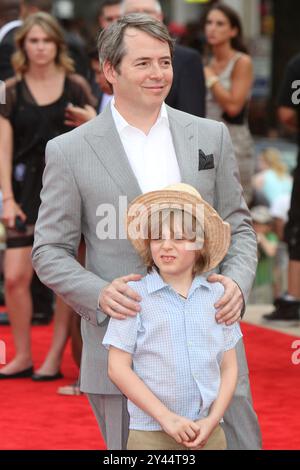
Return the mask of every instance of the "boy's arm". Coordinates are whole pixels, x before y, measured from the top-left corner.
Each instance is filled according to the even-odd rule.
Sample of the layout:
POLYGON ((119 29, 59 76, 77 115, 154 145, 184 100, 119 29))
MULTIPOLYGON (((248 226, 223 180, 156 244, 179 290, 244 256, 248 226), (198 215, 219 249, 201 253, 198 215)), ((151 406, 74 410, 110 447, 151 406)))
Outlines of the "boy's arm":
POLYGON ((264 252, 267 256, 272 258, 276 255, 278 248, 278 240, 277 242, 275 235, 272 239, 268 239, 263 233, 257 233, 257 239, 260 246, 264 252))
POLYGON ((238 374, 238 369, 236 353, 236 349, 230 349, 224 353, 223 360, 221 364, 221 382, 219 392, 217 397, 210 409, 209 415, 205 418, 196 422, 200 428, 200 435, 192 442, 184 442, 184 445, 189 448, 201 448, 205 444, 213 430, 216 428, 223 417, 227 408, 229 405, 236 387, 238 374))
POLYGON ((173 413, 157 398, 132 369, 132 354, 111 346, 110 345, 108 363, 108 374, 110 378, 125 396, 139 408, 152 417, 159 423, 165 432, 175 439, 178 443, 195 438, 199 429, 196 424, 189 420, 173 413))
POLYGON ((235 349, 230 349, 224 353, 223 360, 221 364, 221 382, 218 397, 214 402, 210 410, 208 418, 215 428, 218 425, 230 403, 236 387, 238 375, 238 369, 237 358, 235 349))

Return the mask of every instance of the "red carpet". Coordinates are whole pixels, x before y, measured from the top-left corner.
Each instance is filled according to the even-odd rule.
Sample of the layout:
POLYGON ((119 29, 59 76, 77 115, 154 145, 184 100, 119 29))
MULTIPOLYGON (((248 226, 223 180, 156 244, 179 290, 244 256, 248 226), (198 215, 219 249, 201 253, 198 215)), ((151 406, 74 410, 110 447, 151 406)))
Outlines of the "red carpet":
MULTIPOLYGON (((28 379, 5 381, 0 381, 0 397, 1 409, 0 413, 1 431, 0 449, 103 449, 105 444, 101 440, 96 421, 85 397, 60 396, 55 393, 58 386, 71 383, 76 379, 77 372, 68 349, 65 355, 63 367, 64 379, 51 383, 34 383, 28 379)), ((262 428, 264 449, 300 449, 300 413, 298 404, 300 387, 300 366, 293 365, 291 361, 292 350, 291 345, 296 338, 261 328, 244 324, 243 328, 250 370, 254 403, 262 428)), ((33 338, 35 366, 39 366, 43 359, 51 338, 51 327, 47 326, 33 327, 33 338)), ((7 360, 11 359, 13 352, 9 327, 0 327, 0 339, 7 343, 7 360)))
MULTIPOLYGON (((73 383, 77 377, 77 368, 73 362, 69 347, 65 354, 62 370, 64 379, 46 383, 35 383, 30 379, 0 380, 0 414, 1 432, 0 449, 52 450, 56 449, 63 450, 97 450, 105 448, 101 438, 98 426, 87 399, 84 395, 78 396, 61 396, 56 393, 57 388, 62 385, 73 383)), ((44 358, 50 342, 52 326, 33 326, 32 333, 34 363, 37 369, 44 358)), ((7 362, 13 355, 12 341, 9 327, 0 327, 0 339, 5 341, 7 348, 7 362)))
POLYGON ((258 415, 263 435, 263 446, 265 450, 300 450, 300 410, 299 405, 300 383, 300 365, 292 364, 292 355, 296 350, 291 348, 293 342, 299 338, 273 331, 268 329, 247 324, 243 324, 243 330, 250 373, 250 377, 255 409, 258 415))

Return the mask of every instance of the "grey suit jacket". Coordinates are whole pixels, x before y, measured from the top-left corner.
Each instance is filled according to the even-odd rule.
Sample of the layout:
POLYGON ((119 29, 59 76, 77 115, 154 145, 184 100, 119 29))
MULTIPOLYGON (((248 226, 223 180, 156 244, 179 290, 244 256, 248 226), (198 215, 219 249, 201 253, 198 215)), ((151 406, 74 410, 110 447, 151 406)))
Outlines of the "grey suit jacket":
MULTIPOLYGON (((82 316, 83 353, 81 367, 81 387, 84 392, 111 394, 120 393, 107 377, 107 353, 101 344, 109 320, 103 312, 97 310, 99 295, 102 288, 116 278, 131 273, 145 273, 145 268, 127 239, 114 239, 100 240, 97 236, 97 224, 100 220, 98 209, 100 204, 107 203, 118 209, 120 195, 127 195, 128 203, 142 192, 132 171, 113 121, 109 105, 103 113, 88 123, 49 142, 46 151, 46 164, 41 195, 42 201, 36 226, 33 253, 33 266, 42 282, 48 286, 78 313, 82 316), (76 260, 76 255, 82 233, 86 246, 86 270, 76 260)), ((249 213, 243 198, 236 161, 227 129, 222 123, 196 117, 167 107, 172 135, 183 182, 193 185, 232 227, 232 240, 229 252, 220 267, 220 272, 236 281, 240 287, 246 301, 252 285, 256 267, 256 238, 252 228, 249 213), (199 170, 199 148, 206 155, 214 155, 214 168, 199 170)))

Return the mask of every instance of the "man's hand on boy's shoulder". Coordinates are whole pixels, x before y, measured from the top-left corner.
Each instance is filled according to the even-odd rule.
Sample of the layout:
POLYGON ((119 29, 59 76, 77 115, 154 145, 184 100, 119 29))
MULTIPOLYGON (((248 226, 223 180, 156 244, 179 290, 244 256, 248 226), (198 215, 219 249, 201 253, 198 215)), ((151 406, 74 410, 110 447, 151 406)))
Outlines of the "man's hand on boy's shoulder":
POLYGON ((228 326, 233 324, 241 319, 242 311, 244 307, 244 300, 242 292, 236 282, 229 277, 218 274, 213 274, 208 277, 208 282, 220 282, 224 287, 224 294, 218 301, 215 305, 215 307, 217 310, 216 319, 218 323, 224 323, 228 326))
POLYGON ((137 315, 140 310, 139 302, 141 301, 140 295, 126 284, 131 281, 138 281, 143 277, 138 274, 131 274, 116 279, 106 286, 101 292, 99 300, 99 306, 103 312, 113 318, 123 320, 130 316, 132 317, 137 315))

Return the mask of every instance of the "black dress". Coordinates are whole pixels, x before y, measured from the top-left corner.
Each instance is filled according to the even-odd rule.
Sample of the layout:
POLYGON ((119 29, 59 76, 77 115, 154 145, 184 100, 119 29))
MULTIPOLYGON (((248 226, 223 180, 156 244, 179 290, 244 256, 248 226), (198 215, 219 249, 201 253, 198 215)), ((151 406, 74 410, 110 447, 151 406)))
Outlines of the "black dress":
POLYGON ((12 181, 14 198, 26 215, 26 230, 8 230, 7 237, 7 248, 29 246, 33 245, 33 237, 34 225, 37 219, 40 202, 40 194, 42 187, 42 177, 45 165, 45 148, 48 141, 72 129, 64 124, 65 116, 65 109, 68 103, 82 107, 86 104, 95 105, 95 101, 87 83, 83 78, 74 74, 66 77, 63 92, 59 99, 49 105, 41 106, 37 105, 26 84, 25 80, 11 80, 7 83, 6 98, 6 105, 0 105, 0 114, 9 120, 13 129, 13 162, 12 181))

